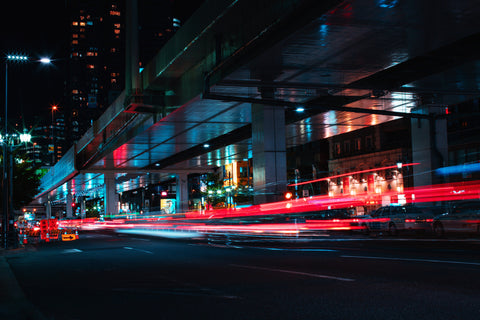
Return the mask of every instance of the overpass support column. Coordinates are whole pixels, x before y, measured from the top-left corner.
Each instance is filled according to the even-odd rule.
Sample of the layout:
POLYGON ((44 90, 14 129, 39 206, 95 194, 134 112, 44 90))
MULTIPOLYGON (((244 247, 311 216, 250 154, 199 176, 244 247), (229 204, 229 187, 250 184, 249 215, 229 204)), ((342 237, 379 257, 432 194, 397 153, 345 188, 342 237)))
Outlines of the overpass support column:
POLYGON ((85 197, 81 197, 80 200, 80 207, 81 219, 85 219, 86 217, 86 199, 85 197))
MULTIPOLYGON (((285 129, 285 111, 283 107, 278 107, 261 104, 252 104, 252 139, 253 173, 254 199, 254 204, 258 204, 282 200, 284 192, 286 191, 287 179, 285 129)), ((264 99, 274 98, 274 90, 264 90, 261 92, 264 99)))
MULTIPOLYGON (((421 164, 413 166, 413 180, 414 186, 423 186, 445 182, 442 177, 435 174, 435 169, 448 165, 448 151, 447 126, 445 118, 431 119, 420 119, 412 118, 411 123, 412 157, 413 162, 421 164)), ((427 105, 415 108, 412 112, 424 114, 437 115, 444 113, 444 107, 427 105)))
POLYGON ((70 191, 70 187, 69 189, 66 198, 66 217, 67 219, 71 219, 73 216, 72 204, 73 202, 73 197, 70 191))
POLYGON ((49 219, 51 218, 52 214, 52 202, 49 198, 46 203, 46 218, 49 219))
POLYGON ((116 187, 115 174, 110 172, 108 173, 104 173, 104 215, 118 215, 118 198, 116 192, 116 187))
POLYGON ((177 174, 176 177, 176 212, 179 213, 187 212, 189 210, 188 203, 188 194, 189 196, 188 189, 188 174, 177 174))

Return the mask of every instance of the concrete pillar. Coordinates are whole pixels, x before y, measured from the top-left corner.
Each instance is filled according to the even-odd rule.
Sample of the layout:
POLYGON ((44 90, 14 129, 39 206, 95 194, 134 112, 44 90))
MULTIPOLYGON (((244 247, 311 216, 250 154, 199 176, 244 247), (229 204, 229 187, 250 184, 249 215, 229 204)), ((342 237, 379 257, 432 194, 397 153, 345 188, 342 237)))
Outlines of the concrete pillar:
POLYGON ((51 218, 52 214, 52 203, 50 199, 48 199, 46 205, 46 218, 49 219, 51 218))
MULTIPOLYGON (((287 183, 285 128, 285 111, 283 107, 274 106, 270 106, 262 104, 252 104, 252 150, 254 198, 254 204, 258 204, 282 200, 287 183)), ((273 90, 262 90, 262 98, 266 99, 275 97, 273 90)))
POLYGON ((138 33, 138 7, 137 0, 126 0, 126 56, 125 61, 126 65, 125 72, 125 84, 128 95, 135 94, 140 89, 139 76, 139 56, 138 33))
POLYGON ((176 213, 182 213, 187 212, 189 208, 188 205, 188 199, 189 201, 188 194, 189 196, 188 187, 188 174, 177 174, 176 177, 176 213))
POLYGON ((116 193, 116 188, 115 173, 104 173, 104 215, 118 215, 118 197, 116 193))
MULTIPOLYGON (((442 177, 435 174, 435 169, 446 166, 448 161, 447 123, 445 118, 441 118, 433 120, 425 119, 416 119, 412 118, 411 123, 412 153, 413 162, 420 163, 419 165, 413 166, 413 178, 414 186, 425 186, 444 182, 442 177)), ((445 108, 441 106, 436 106, 428 105, 426 106, 419 106, 412 110, 412 113, 431 114, 429 115, 444 114, 445 108)))
POLYGON ((71 219, 73 216, 72 204, 73 202, 73 197, 70 191, 70 187, 68 190, 68 192, 66 198, 66 217, 67 219, 71 219))
POLYGON ((80 200, 80 207, 81 219, 85 219, 86 217, 86 199, 85 197, 81 197, 80 200))

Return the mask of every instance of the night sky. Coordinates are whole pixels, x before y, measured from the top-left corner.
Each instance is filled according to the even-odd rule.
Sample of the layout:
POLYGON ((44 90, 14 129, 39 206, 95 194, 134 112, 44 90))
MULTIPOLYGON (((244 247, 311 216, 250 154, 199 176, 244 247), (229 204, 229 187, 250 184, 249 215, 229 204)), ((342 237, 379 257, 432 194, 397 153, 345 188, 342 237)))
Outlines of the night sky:
MULTIPOLYGON (((66 50, 68 22, 65 13, 65 0, 50 0, 48 1, 10 1, 8 6, 3 5, 0 14, 0 51, 4 60, 8 53, 14 53, 26 54, 33 60, 47 56, 54 60, 53 65, 47 66, 36 62, 22 63, 10 63, 8 69, 8 117, 11 122, 20 120, 21 117, 31 118, 35 115, 50 115, 49 109, 52 104, 61 103, 63 95, 64 71, 66 50)), ((3 119, 5 98, 5 63, 3 59, 1 68, 1 85, 0 89, 1 101, 1 114, 3 119)))
MULTIPOLYGON (((12 1, 2 4, 0 11, 0 51, 4 60, 9 53, 27 54, 33 61, 42 57, 49 57, 53 60, 53 64, 48 66, 33 62, 9 64, 8 73, 8 117, 11 123, 25 118, 30 124, 34 116, 42 116, 48 120, 50 116, 51 105, 58 104, 61 111, 63 101, 64 89, 64 83, 66 79, 65 65, 68 53, 69 33, 69 21, 65 7, 66 0, 51 0, 47 1, 12 1)), ((173 5, 174 15, 178 17, 184 22, 205 0, 170 0, 173 5)), ((0 114, 3 119, 5 96, 5 64, 3 59, 1 70, 0 92, 1 106, 0 114)), ((142 0, 144 5, 150 0, 142 0)))

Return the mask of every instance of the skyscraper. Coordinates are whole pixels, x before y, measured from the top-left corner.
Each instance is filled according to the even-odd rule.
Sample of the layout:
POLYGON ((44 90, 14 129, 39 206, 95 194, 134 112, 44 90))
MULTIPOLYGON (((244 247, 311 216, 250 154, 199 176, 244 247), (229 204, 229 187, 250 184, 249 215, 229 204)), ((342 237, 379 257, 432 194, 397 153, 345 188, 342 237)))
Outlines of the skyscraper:
MULTIPOLYGON (((126 16, 127 0, 70 0, 65 2, 66 16, 62 18, 68 26, 65 39, 59 39, 67 42, 65 56, 66 72, 64 84, 64 97, 58 105, 58 110, 51 113, 52 117, 37 121, 36 134, 33 139, 36 143, 36 159, 46 166, 53 165, 76 141, 80 139, 96 119, 103 113, 125 88, 126 61, 126 16), (42 151, 42 157, 37 153, 42 151), (47 157, 44 153, 51 153, 47 157)), ((175 33, 181 25, 181 20, 186 20, 203 1, 197 1, 192 3, 178 0, 162 1, 143 1, 133 1, 138 3, 138 40, 139 70, 150 61, 175 33)))
MULTIPOLYGON (((65 121, 67 138, 65 151, 75 141, 79 139, 91 125, 105 110, 125 88, 125 42, 125 32, 126 0, 73 0, 67 2, 69 16, 70 32, 69 36, 68 73, 66 84, 66 97, 67 103, 65 121)), ((181 21, 173 16, 173 8, 178 5, 177 1, 138 1, 138 19, 139 69, 149 61, 173 35, 180 26, 181 21)), ((198 1, 194 7, 183 6, 187 18, 202 1, 198 1)))
POLYGON ((68 10, 70 18, 70 31, 68 65, 68 74, 66 84, 66 95, 67 105, 65 109, 67 127, 66 129, 67 137, 66 144, 70 145, 81 137, 95 119, 99 117, 108 106, 124 88, 124 34, 123 0, 96 1, 92 0, 77 0, 68 2, 68 10))

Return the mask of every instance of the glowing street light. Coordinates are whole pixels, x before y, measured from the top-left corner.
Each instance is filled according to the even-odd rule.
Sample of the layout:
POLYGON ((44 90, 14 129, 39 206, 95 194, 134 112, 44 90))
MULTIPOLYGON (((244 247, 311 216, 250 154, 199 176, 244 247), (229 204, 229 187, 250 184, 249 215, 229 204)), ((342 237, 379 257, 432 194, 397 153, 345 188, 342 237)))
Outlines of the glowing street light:
MULTIPOLYGON (((4 133, 1 140, 1 143, 3 147, 3 172, 2 177, 3 201, 2 242, 2 246, 7 250, 9 246, 9 235, 11 235, 13 230, 13 219, 11 219, 12 191, 13 187, 12 180, 12 151, 10 150, 15 143, 14 139, 15 139, 14 135, 9 135, 8 132, 8 63, 21 63, 30 61, 28 55, 8 54, 5 58, 5 101, 4 124, 4 133)), ((24 132, 24 133, 20 135, 20 141, 23 143, 29 142, 32 138, 29 134, 24 132)), ((42 58, 36 62, 46 64, 52 63, 49 58, 42 58)))
POLYGON ((31 135, 28 133, 24 133, 20 134, 20 140, 22 143, 26 143, 31 141, 31 135))

